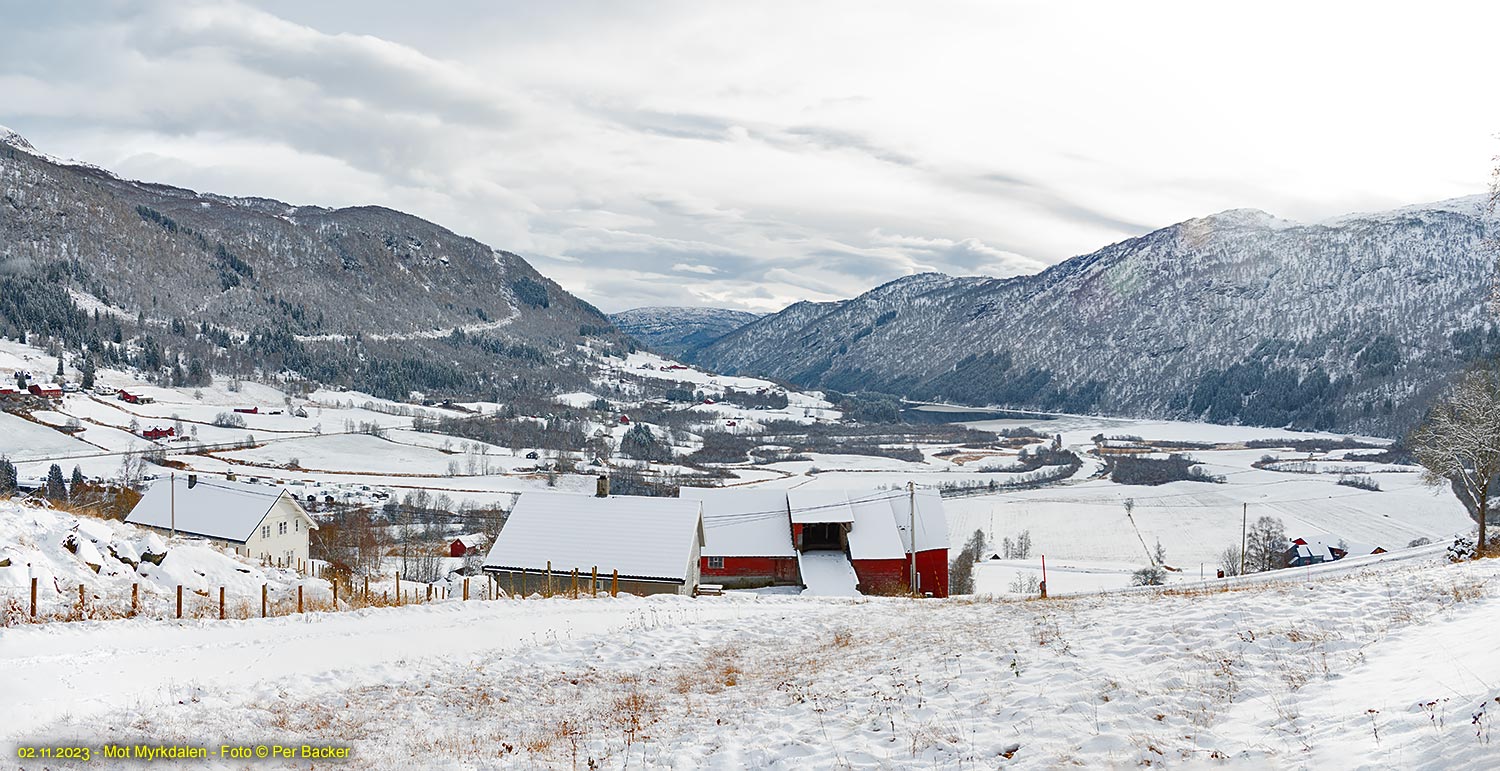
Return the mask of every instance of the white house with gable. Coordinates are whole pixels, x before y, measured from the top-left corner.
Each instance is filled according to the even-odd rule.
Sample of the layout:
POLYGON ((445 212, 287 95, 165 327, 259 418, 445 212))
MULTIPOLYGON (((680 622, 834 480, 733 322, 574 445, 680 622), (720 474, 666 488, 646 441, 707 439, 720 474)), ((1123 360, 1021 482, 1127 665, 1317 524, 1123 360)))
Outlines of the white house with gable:
POLYGON ((195 475, 183 475, 176 478, 157 480, 125 519, 127 523, 219 541, 244 556, 288 564, 308 559, 310 531, 318 526, 288 492, 281 488, 245 484, 216 479, 200 479, 195 475))

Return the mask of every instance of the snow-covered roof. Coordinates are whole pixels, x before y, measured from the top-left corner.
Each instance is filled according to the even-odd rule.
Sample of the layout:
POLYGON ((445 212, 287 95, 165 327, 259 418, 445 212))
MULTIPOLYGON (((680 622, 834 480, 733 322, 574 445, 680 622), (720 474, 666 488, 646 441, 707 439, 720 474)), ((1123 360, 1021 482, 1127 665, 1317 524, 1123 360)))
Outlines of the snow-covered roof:
MULTIPOLYGON (((855 522, 848 535, 849 555, 853 560, 866 560, 905 559, 906 547, 896 525, 893 501, 896 496, 905 499, 906 494, 893 491, 879 491, 879 495, 850 494, 849 500, 855 515, 855 522)), ((902 511, 907 511, 903 504, 902 511)))
POLYGON ((686 583, 694 561, 692 548, 703 541, 701 502, 694 500, 653 497, 620 496, 600 497, 562 493, 526 492, 521 495, 484 562, 485 569, 508 570, 546 570, 549 561, 554 572, 589 571, 597 567, 603 575, 617 570, 621 577, 686 583))
MULTIPOLYGON (((950 548, 946 516, 940 493, 933 488, 915 490, 916 516, 916 552, 950 548)), ((911 495, 902 495, 891 499, 896 523, 904 548, 910 547, 911 495)))
POLYGON ((680 493, 680 498, 702 501, 705 541, 701 555, 713 557, 796 557, 790 532, 787 495, 785 491, 761 489, 735 490, 683 487, 680 493))
MULTIPOLYGON (((127 517, 126 523, 168 529, 175 528, 178 532, 243 543, 249 539, 269 511, 286 492, 281 488, 239 484, 217 479, 200 480, 190 489, 185 475, 179 475, 175 480, 163 479, 153 483, 127 517), (175 520, 173 513, 175 496, 175 520)), ((315 529, 318 525, 297 505, 309 527, 315 529)), ((295 499, 287 495, 289 502, 296 506, 295 499)))
POLYGON ((466 548, 473 548, 482 545, 488 541, 488 536, 482 533, 472 533, 459 536, 454 540, 462 545, 466 548))
POLYGON ((798 524, 821 523, 853 523, 855 519, 854 512, 849 506, 847 492, 840 490, 820 490, 788 489, 786 493, 790 510, 791 521, 798 524))

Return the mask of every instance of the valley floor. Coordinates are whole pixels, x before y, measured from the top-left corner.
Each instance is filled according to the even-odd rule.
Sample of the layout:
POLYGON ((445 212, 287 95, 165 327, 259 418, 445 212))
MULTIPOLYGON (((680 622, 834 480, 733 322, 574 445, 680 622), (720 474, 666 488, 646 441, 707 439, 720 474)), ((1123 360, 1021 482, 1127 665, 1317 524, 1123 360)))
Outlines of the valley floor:
POLYGON ((1039 768, 1064 766, 1480 768, 1500 753, 1491 736, 1500 710, 1500 661, 1487 642, 1500 623, 1500 559, 1450 566, 1429 552, 1406 560, 1295 571, 1232 587, 1083 595, 1046 601, 852 599, 741 595, 693 600, 678 598, 470 602, 239 622, 114 621, 16 628, 0 634, 0 693, 28 695, 0 703, 0 740, 183 743, 217 748, 220 743, 349 744, 360 767, 547 768, 1039 768))

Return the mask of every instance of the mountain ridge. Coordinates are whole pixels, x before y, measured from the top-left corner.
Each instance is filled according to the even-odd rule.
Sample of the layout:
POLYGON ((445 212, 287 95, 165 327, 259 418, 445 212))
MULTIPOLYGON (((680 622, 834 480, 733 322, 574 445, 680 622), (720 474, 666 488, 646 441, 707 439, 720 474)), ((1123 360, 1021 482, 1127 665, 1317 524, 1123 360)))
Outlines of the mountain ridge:
POLYGON ((1296 223, 1256 210, 1234 209, 1177 223, 1050 266, 1039 273, 1011 278, 923 276, 901 278, 847 300, 808 306, 798 303, 685 355, 694 362, 727 372, 780 378, 799 385, 844 391, 871 390, 972 404, 1400 434, 1416 420, 1426 397, 1465 362, 1500 349, 1486 302, 1494 265, 1484 246, 1498 228, 1482 194, 1311 224, 1296 223))

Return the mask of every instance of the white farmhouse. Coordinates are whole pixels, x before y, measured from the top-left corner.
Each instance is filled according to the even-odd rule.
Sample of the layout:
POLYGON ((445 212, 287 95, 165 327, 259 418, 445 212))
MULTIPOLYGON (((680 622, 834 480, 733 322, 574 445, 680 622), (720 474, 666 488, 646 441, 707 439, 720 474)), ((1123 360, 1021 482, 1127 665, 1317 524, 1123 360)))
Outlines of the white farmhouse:
POLYGON ((159 480, 150 487, 125 520, 129 523, 214 540, 231 547, 240 555, 288 564, 309 558, 309 532, 318 526, 285 489, 230 482, 218 479, 202 480, 195 475, 184 475, 173 479, 159 480))

